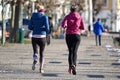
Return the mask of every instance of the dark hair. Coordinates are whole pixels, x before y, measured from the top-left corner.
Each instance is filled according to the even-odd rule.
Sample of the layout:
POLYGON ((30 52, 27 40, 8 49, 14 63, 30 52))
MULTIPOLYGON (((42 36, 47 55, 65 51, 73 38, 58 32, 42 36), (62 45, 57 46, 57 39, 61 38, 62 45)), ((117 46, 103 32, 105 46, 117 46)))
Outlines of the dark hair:
POLYGON ((52 20, 52 17, 49 16, 49 18, 48 16, 49 20, 52 20))
POLYGON ((71 12, 75 12, 77 7, 76 5, 71 5, 71 9, 70 7, 71 12))
POLYGON ((97 21, 100 21, 100 18, 98 18, 97 21))

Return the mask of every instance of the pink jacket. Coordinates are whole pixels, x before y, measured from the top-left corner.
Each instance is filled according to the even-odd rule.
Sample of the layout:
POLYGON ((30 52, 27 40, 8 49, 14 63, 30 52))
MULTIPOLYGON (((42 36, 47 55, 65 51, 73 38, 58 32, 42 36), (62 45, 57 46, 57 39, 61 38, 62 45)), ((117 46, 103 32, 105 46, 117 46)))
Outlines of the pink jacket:
POLYGON ((64 28, 68 28, 66 30, 66 34, 80 34, 80 30, 84 30, 85 28, 85 24, 83 19, 78 12, 73 12, 69 14, 68 14, 64 19, 62 23, 62 27, 64 28))

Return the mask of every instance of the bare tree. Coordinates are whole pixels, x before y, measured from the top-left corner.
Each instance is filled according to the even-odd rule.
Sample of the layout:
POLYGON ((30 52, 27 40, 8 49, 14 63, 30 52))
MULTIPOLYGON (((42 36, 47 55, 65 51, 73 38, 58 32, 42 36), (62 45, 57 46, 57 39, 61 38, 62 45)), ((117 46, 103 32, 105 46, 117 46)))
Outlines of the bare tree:
POLYGON ((14 34, 15 30, 14 32, 14 21, 15 15, 14 17, 15 13, 15 4, 16 2, 14 0, 10 2, 11 8, 11 12, 12 12, 11 16, 10 29, 10 42, 13 42, 14 34))
POLYGON ((6 0, 6 4, 10 4, 11 6, 11 13, 12 11, 11 18, 11 24, 10 29, 11 27, 10 32, 10 42, 18 42, 18 36, 19 38, 18 34, 18 30, 21 23, 19 22, 21 21, 20 18, 20 12, 21 8, 20 8, 22 3, 24 3, 24 0, 6 0))
POLYGON ((98 0, 92 0, 93 2, 93 21, 95 21, 95 18, 94 18, 98 13, 99 15, 100 10, 101 12, 102 6, 105 4, 103 2, 99 2, 97 3, 98 0))

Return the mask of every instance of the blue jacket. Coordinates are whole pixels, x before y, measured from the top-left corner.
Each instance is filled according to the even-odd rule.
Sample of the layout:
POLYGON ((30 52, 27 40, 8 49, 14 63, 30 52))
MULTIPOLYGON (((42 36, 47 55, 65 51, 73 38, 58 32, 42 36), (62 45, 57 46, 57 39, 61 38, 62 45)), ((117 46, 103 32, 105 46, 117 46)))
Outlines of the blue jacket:
POLYGON ((29 23, 28 29, 33 30, 33 34, 32 32, 33 36, 34 34, 39 35, 46 35, 49 31, 49 25, 48 16, 39 12, 35 13, 33 13, 29 23))
POLYGON ((100 22, 96 22, 93 27, 94 27, 93 30, 96 35, 102 35, 102 32, 105 30, 103 24, 100 22))

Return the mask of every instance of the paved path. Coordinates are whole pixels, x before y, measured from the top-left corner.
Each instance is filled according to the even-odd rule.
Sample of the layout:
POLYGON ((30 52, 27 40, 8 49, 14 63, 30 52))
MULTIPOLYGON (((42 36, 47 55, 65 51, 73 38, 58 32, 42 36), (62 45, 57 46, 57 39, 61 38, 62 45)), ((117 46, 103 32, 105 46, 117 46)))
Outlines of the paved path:
POLYGON ((45 64, 44 69, 45 67, 45 73, 41 74, 38 72, 39 66, 39 64, 37 64, 37 67, 35 71, 33 71, 31 70, 32 60, 32 49, 31 44, 16 44, 9 46, 5 47, 1 47, 0 45, 0 80, 120 80, 120 66, 119 61, 120 55, 117 49, 114 49, 112 42, 112 40, 111 35, 104 35, 102 38, 102 46, 95 46, 94 36, 92 35, 88 37, 86 37, 82 36, 81 44, 78 51, 77 70, 77 75, 72 75, 68 74, 67 69, 68 71, 68 64, 67 60, 68 56, 68 52, 64 39, 53 39, 51 45, 46 47, 45 53, 44 58, 45 56, 45 64), (109 46, 110 44, 111 46, 111 47, 109 46))

